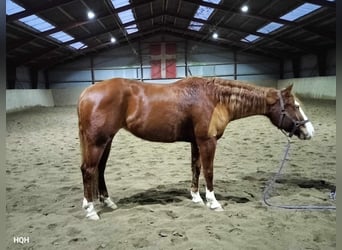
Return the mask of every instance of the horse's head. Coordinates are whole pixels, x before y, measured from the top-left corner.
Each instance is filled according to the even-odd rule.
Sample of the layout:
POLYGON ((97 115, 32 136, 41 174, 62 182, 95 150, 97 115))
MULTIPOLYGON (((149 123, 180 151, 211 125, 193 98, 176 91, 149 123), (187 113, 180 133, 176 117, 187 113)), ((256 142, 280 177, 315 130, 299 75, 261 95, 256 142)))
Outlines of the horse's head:
POLYGON ((288 136, 296 135, 300 139, 306 140, 307 139, 311 139, 314 133, 314 129, 312 123, 308 119, 301 107, 299 102, 295 98, 291 92, 292 88, 292 84, 290 86, 284 89, 275 91, 270 91, 267 95, 267 102, 269 109, 268 115, 272 123, 280 129, 284 131, 289 133, 288 136))

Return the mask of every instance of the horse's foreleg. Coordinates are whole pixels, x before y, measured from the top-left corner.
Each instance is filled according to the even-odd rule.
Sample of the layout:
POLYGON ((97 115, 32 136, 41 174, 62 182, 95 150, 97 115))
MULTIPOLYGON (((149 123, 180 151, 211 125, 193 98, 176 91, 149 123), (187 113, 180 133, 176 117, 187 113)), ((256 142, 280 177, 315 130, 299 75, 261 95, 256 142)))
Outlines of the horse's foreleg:
POLYGON ((99 165, 99 180, 98 185, 100 197, 100 201, 107 207, 114 209, 116 209, 117 208, 116 204, 112 201, 108 194, 108 193, 105 181, 104 174, 107 162, 111 147, 111 144, 112 140, 110 140, 107 144, 102 155, 99 165))
POLYGON ((211 209, 215 210, 216 211, 221 211, 223 210, 221 205, 216 199, 213 188, 213 164, 216 147, 217 140, 215 138, 211 138, 206 140, 202 140, 198 142, 201 161, 203 168, 204 175, 206 183, 206 194, 207 206, 211 209))
POLYGON ((198 143, 193 142, 192 144, 191 142, 191 158, 192 178, 191 191, 192 201, 195 203, 204 204, 199 192, 199 179, 201 168, 200 156, 199 151, 197 144, 198 143))

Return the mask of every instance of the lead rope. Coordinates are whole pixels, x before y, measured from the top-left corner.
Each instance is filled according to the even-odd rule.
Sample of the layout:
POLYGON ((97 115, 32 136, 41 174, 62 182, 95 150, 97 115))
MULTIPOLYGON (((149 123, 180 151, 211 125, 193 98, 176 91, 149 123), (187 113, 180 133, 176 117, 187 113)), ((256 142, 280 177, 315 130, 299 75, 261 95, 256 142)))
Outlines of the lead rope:
MULTIPOLYGON (((285 166, 285 161, 289 158, 287 158, 291 144, 290 138, 287 135, 287 144, 285 148, 283 159, 280 161, 279 168, 277 172, 266 186, 263 193, 263 200, 266 205, 272 207, 287 209, 291 209, 310 210, 336 210, 336 206, 328 206, 308 205, 283 205, 273 204, 268 201, 270 195, 272 190, 274 190, 274 185, 276 181, 281 174, 283 169, 285 166)), ((285 135, 287 134, 282 131, 285 135)))

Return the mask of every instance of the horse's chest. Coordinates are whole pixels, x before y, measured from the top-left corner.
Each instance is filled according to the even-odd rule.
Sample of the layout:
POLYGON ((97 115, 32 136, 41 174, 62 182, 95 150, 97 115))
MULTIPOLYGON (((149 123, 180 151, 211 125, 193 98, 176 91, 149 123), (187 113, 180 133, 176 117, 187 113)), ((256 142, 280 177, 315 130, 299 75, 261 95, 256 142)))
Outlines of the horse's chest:
POLYGON ((229 115, 227 109, 224 105, 220 104, 218 104, 214 109, 211 116, 209 123, 208 130, 208 135, 209 137, 216 136, 221 136, 223 133, 229 121, 229 115))

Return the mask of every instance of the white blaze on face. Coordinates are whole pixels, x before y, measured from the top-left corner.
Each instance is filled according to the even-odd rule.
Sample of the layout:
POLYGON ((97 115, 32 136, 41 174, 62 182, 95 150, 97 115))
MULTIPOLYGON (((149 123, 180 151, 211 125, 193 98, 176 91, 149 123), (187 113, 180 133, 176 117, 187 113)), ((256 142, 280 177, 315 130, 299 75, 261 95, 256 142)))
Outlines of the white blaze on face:
MULTIPOLYGON (((314 133, 314 128, 311 122, 310 121, 304 124, 304 125, 307 131, 308 135, 310 138, 313 137, 314 133)), ((295 101, 295 103, 297 106, 298 104, 299 110, 304 120, 308 120, 308 117, 307 117, 297 101, 295 101)))

